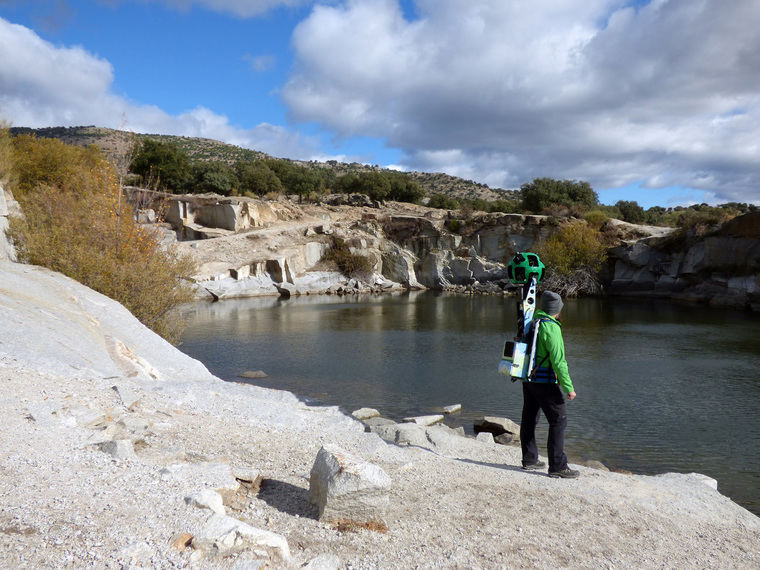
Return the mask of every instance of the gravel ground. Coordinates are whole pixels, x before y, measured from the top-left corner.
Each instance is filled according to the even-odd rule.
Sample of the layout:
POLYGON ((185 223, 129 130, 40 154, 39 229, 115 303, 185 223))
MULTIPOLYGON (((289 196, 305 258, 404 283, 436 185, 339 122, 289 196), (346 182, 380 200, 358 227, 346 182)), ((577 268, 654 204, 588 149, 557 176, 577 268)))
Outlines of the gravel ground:
POLYGON ((552 480, 543 473, 519 469, 519 449, 457 437, 439 452, 387 444, 333 407, 310 407, 289 393, 223 382, 143 328, 120 306, 62 276, 38 269, 0 263, 0 415, 0 568, 214 568, 299 567, 312 561, 312 566, 350 568, 630 568, 760 568, 760 519, 718 493, 704 476, 671 474, 652 477, 603 472, 576 465, 582 476, 576 480, 552 480), (308 474, 322 443, 333 443, 382 467, 392 479, 386 532, 341 530, 318 520, 308 500, 308 474), (181 533, 199 534, 212 512, 185 503, 185 496, 200 488, 218 486, 211 473, 220 466, 234 474, 250 469, 264 477, 259 490, 243 486, 225 495, 226 514, 287 538, 291 561, 264 558, 246 550, 225 556, 193 548, 173 549, 172 540, 181 533), (135 455, 115 459, 96 445, 107 438, 131 440, 135 455), (179 464, 197 475, 175 478, 166 467, 179 464), (335 555, 339 564, 326 565, 324 555, 335 555))

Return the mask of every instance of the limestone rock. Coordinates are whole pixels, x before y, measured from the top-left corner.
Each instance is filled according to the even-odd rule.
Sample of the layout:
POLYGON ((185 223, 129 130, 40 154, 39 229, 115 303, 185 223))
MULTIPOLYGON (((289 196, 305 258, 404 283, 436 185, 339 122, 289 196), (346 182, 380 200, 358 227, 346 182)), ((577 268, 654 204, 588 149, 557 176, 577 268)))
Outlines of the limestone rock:
POLYGON ((172 539, 171 543, 173 549, 181 551, 185 549, 191 545, 193 537, 190 533, 185 533, 176 534, 172 539))
POLYGON ((520 426, 508 418, 487 416, 480 420, 474 423, 474 430, 476 434, 483 432, 488 432, 496 436, 506 433, 514 434, 519 436, 520 426))
POLYGON ((443 409, 444 414, 453 414, 461 411, 462 409, 462 405, 460 404, 455 404, 453 405, 445 406, 443 409))
POLYGON ((366 420, 363 420, 363 422, 369 429, 371 432, 373 427, 382 426, 397 425, 394 421, 386 418, 380 417, 373 417, 366 420))
POLYGON ((253 371, 245 371, 238 376, 242 378, 254 379, 258 379, 267 378, 268 376, 266 373, 260 370, 253 371))
POLYGON ((375 520, 382 520, 389 501, 388 491, 392 480, 380 467, 365 461, 333 445, 325 445, 319 450, 310 474, 310 501, 318 507, 320 519, 347 520, 359 522, 369 522, 375 520))
POLYGON ((476 434, 476 439, 479 441, 486 443, 495 443, 495 441, 492 433, 488 432, 481 432, 476 434))
POLYGON ((589 460, 585 462, 586 466, 591 468, 594 469, 603 471, 607 472, 611 471, 600 461, 596 460, 589 460))
POLYGON ((234 518, 214 513, 209 519, 198 535, 194 538, 193 543, 195 548, 209 552, 225 555, 245 551, 250 551, 257 556, 266 556, 285 561, 290 559, 289 547, 286 539, 281 535, 254 527, 234 518))
POLYGON ((442 422, 445 416, 438 414, 434 415, 430 415, 410 417, 404 418, 403 421, 409 423, 413 423, 424 426, 430 426, 442 422))
POLYGON ((519 435, 508 433, 504 433, 493 437, 495 443, 503 445, 514 445, 520 442, 519 435))
POLYGON ((203 489, 187 496, 184 499, 187 504, 195 506, 199 508, 206 508, 218 514, 224 515, 226 513, 222 497, 220 494, 210 489, 203 489))
POLYGON ((365 420, 381 416, 380 412, 378 410, 371 408, 361 408, 354 411, 351 415, 355 418, 359 420, 365 420))
POLYGON ((424 427, 415 423, 404 423, 400 424, 384 425, 371 427, 371 431, 386 441, 400 445, 412 445, 426 447, 429 445, 425 429, 424 427))
POLYGON ((127 439, 120 439, 118 440, 111 440, 99 443, 95 446, 102 451, 118 459, 127 459, 135 457, 134 448, 132 442, 127 439))

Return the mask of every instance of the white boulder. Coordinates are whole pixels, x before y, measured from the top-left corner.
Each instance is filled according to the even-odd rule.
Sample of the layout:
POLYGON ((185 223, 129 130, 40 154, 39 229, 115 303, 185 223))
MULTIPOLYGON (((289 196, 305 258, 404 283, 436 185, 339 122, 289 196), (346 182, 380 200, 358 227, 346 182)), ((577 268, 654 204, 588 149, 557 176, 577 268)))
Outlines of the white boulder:
POLYGON ((380 412, 378 410, 371 408, 361 408, 354 411, 351 415, 355 418, 359 420, 365 420, 381 416, 380 412))
POLYGON ((410 417, 404 418, 403 421, 407 423, 414 423, 418 425, 429 426, 442 422, 445 416, 438 414, 433 414, 435 415, 430 415, 410 417))
POLYGON ((206 508, 218 514, 223 515, 226 513, 222 498, 220 494, 210 489, 203 489, 185 497, 185 502, 190 505, 200 508, 206 508))
POLYGON ((286 539, 281 535, 254 527, 234 518, 218 514, 213 514, 202 529, 193 540, 193 547, 214 554, 232 554, 237 552, 248 551, 258 556, 265 556, 286 561, 290 558, 289 546, 286 539))
POLYGON ((333 520, 348 520, 358 522, 367 522, 382 519, 389 501, 388 491, 391 484, 391 479, 382 468, 359 458, 334 445, 324 445, 318 453, 310 474, 310 501, 319 508, 319 518, 333 520))

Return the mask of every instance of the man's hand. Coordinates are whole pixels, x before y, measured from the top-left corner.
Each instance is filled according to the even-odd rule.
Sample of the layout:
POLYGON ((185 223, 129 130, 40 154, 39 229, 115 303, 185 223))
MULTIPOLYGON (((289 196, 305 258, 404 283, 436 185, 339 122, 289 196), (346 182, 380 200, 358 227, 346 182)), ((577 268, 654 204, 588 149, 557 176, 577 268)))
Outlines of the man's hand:
POLYGON ((576 393, 577 392, 573 391, 567 394, 568 400, 574 400, 576 397, 576 393))

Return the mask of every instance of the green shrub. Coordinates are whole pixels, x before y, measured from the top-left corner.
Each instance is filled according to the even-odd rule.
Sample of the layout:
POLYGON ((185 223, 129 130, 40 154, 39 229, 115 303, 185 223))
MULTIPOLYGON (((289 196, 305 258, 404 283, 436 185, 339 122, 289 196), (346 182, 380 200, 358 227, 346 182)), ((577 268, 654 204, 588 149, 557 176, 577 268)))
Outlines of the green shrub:
POLYGON ((372 264, 367 256, 352 253, 349 247, 341 237, 333 236, 331 247, 322 258, 323 261, 333 262, 341 273, 347 277, 364 276, 368 275, 372 269, 372 264))
POLYGON ((98 151, 70 146, 53 139, 36 140, 29 137, 18 137, 14 142, 14 167, 19 181, 15 193, 25 217, 11 219, 11 234, 21 261, 43 266, 62 273, 120 302, 144 324, 172 342, 176 342, 181 332, 181 322, 173 308, 192 299, 192 293, 185 280, 195 270, 189 258, 175 258, 161 249, 153 235, 135 222, 132 209, 122 197, 114 169, 98 151))
POLYGON ((585 214, 584 218, 590 227, 597 229, 602 228, 600 227, 609 220, 609 216, 600 210, 596 209, 585 214))

